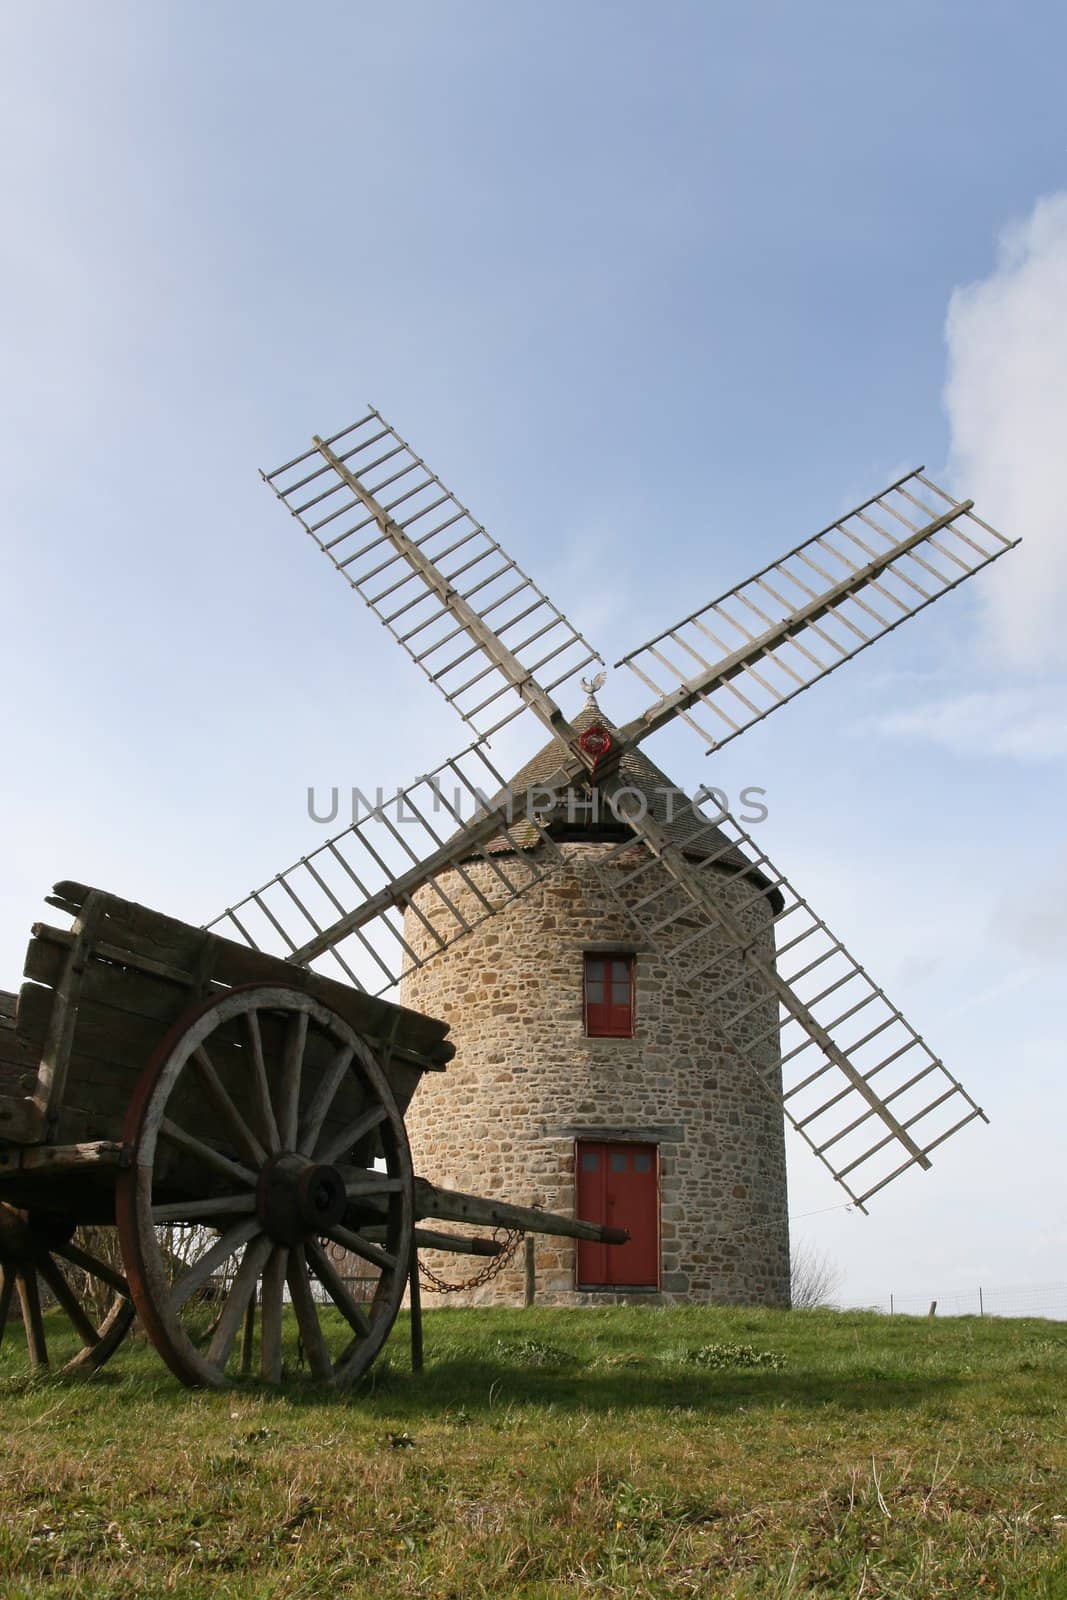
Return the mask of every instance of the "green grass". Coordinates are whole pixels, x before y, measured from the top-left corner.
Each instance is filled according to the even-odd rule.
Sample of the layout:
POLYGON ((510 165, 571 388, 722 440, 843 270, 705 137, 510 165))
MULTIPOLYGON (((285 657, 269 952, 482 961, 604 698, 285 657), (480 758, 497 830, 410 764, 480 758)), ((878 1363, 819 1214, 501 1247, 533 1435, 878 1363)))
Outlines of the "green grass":
POLYGON ((17 1327, 9 1328, 0 1363, 0 1593, 8 1600, 130 1600, 131 1596, 252 1597, 475 1600, 479 1597, 768 1597, 817 1596, 1033 1600, 1067 1597, 1067 1326, 1039 1321, 888 1319, 873 1314, 652 1308, 592 1311, 434 1312, 426 1316, 427 1371, 411 1375, 402 1326, 359 1392, 340 1397, 302 1389, 279 1396, 252 1386, 218 1395, 183 1391, 146 1346, 128 1345, 91 1384, 25 1376, 17 1327))

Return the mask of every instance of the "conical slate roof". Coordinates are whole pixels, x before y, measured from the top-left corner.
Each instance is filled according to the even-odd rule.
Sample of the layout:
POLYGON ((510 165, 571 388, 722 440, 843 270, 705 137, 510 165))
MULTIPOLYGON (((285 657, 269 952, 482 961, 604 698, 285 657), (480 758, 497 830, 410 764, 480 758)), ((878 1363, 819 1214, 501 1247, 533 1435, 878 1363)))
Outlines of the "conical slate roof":
MULTIPOLYGON (((623 752, 618 771, 624 783, 644 796, 649 814, 663 829, 669 838, 696 859, 715 855, 725 868, 749 868, 748 877, 769 890, 776 910, 780 908, 780 895, 719 828, 709 828, 708 818, 701 816, 687 795, 638 748, 629 747, 623 752)), ((518 806, 524 793, 536 786, 552 787, 565 757, 561 746, 552 739, 515 774, 507 788, 518 806)), ((548 832, 574 840, 612 837, 613 816, 605 804, 599 825, 577 825, 567 820, 564 807, 550 823, 548 832)), ((591 695, 571 724, 580 732, 595 724, 615 733, 616 728, 591 695)), ((537 831, 524 823, 519 809, 510 834, 526 847, 536 844, 537 831)))

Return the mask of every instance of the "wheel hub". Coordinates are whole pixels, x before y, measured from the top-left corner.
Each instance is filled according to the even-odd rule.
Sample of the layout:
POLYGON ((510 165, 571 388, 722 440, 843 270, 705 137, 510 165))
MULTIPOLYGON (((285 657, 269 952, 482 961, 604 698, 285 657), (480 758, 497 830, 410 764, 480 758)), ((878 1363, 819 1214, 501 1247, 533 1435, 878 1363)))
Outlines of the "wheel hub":
POLYGON ((343 1218, 347 1203, 343 1177, 334 1166, 316 1163, 291 1151, 272 1157, 261 1171, 257 1190, 257 1214, 264 1231, 279 1244, 295 1245, 308 1237, 324 1234, 343 1218))

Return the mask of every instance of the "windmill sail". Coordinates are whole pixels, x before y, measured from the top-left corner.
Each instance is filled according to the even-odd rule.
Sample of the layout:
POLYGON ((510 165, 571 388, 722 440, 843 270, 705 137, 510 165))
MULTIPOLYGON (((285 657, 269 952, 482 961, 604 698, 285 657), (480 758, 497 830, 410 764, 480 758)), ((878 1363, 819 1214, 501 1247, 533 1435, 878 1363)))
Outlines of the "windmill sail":
POLYGON ((684 853, 664 847, 650 818, 632 817, 631 826, 650 848, 635 851, 631 841, 620 845, 600 862, 602 880, 654 950, 680 965, 717 1012, 723 1036, 769 1091, 780 1097, 788 1119, 858 1207, 911 1166, 929 1168, 931 1152, 966 1123, 986 1115, 843 944, 731 817, 720 818, 686 841, 684 853), (774 907, 773 934, 747 913, 769 896, 774 907), (779 1001, 776 1020, 766 1023, 768 993, 779 1001))
MULTIPOLYGON (((552 783, 587 783, 594 764, 552 694, 601 657, 374 409, 356 423, 265 476, 275 493, 479 738, 467 751, 381 804, 217 918, 211 926, 303 965, 334 963, 357 986, 380 994, 564 864, 545 819, 498 796, 506 789, 482 742, 529 707, 554 736, 561 761, 552 783)), ((928 1167, 932 1150, 982 1111, 825 923, 730 818, 677 845, 650 815, 626 816, 634 836, 596 861, 597 871, 651 946, 681 964, 719 1006, 723 1033, 857 1206, 911 1166, 928 1167), (768 896, 774 905, 773 932, 750 912, 768 896)), ((918 471, 908 474, 740 585, 622 659, 658 699, 643 715, 614 732, 614 754, 596 779, 606 796, 622 789, 620 757, 677 716, 716 749, 1005 553, 1013 544, 918 471)))
POLYGON ((481 738, 488 738, 531 705, 550 728, 557 711, 549 695, 600 658, 567 619, 373 408, 361 420, 264 476, 266 482, 448 702, 481 738))
POLYGON ((724 595, 686 617, 621 660, 658 698, 645 714, 622 730, 626 738, 642 739, 677 716, 693 727, 711 751, 725 744, 1016 545, 973 514, 972 501, 956 502, 918 470, 907 475, 724 595))
POLYGON ((481 746, 473 746, 394 795, 353 798, 354 822, 216 917, 208 928, 291 961, 343 976, 366 993, 381 994, 519 896, 559 865, 559 852, 522 796, 496 803, 506 784, 481 746), (457 905, 456 878, 469 891, 457 905), (489 870, 471 873, 471 862, 483 862, 489 870))

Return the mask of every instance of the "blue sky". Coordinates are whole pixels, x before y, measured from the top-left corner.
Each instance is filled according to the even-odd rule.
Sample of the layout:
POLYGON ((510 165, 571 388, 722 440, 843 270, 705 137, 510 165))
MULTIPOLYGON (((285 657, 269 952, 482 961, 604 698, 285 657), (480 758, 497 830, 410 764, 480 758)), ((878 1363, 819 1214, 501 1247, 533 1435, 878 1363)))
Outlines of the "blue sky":
MULTIPOLYGON (((612 660, 921 460, 1025 546, 709 763, 684 728, 663 735, 650 752, 680 783, 767 787, 763 842, 991 1112, 993 1125, 950 1144, 932 1172, 890 1189, 869 1221, 835 1210, 798 1222, 795 1230, 842 1264, 849 1299, 1061 1278, 1067 1227, 1062 1176, 1065 833, 1064 602, 1067 578, 1060 478, 1067 413, 1067 129, 1061 84, 1067 25, 1061 7, 990 5, 414 5, 66 6, 43 2, 0 21, 4 422, 0 657, 5 683, 0 982, 16 986, 26 934, 53 879, 80 876, 199 922, 318 841, 304 808, 307 785, 402 783, 466 742, 461 728, 269 496, 256 474, 356 417, 370 398, 612 660)), ((837 1205, 832 1185, 799 1152, 791 1166, 795 1213, 837 1205)), ((618 673, 603 700, 620 717, 639 708, 618 673)))

